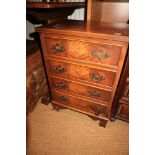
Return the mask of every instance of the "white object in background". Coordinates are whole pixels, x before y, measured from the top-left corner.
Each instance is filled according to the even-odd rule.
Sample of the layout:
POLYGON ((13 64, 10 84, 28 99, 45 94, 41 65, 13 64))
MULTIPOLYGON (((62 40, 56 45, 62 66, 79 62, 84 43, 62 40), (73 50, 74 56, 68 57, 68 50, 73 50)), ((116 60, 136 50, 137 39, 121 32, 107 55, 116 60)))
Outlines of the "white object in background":
MULTIPOLYGON (((76 9, 72 15, 68 16, 68 19, 77 20, 84 20, 84 8, 80 8, 82 9, 76 9)), ((85 0, 68 0, 65 2, 85 2, 85 0)))
POLYGON ((30 23, 30 22, 26 20, 26 39, 31 40, 35 40, 32 38, 30 38, 29 34, 34 32, 35 31, 34 26, 34 25, 30 23))

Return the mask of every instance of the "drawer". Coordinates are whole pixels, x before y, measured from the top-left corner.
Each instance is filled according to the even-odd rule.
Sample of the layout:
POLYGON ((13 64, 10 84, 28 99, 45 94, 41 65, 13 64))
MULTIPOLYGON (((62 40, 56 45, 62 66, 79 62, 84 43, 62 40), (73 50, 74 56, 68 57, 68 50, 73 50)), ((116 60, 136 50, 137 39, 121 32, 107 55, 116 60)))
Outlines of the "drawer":
POLYGON ((64 39, 50 38, 45 38, 46 40, 46 51, 47 55, 55 56, 59 56, 64 57, 76 59, 83 60, 96 63, 109 65, 114 66, 118 66, 119 61, 122 47, 120 46, 112 45, 97 43, 87 42, 71 40, 64 39))
POLYGON ((125 80, 123 87, 122 94, 123 97, 129 98, 129 83, 130 82, 126 81, 128 78, 125 80))
POLYGON ((106 85, 104 86, 112 87, 115 79, 115 72, 108 71, 100 69, 92 68, 85 66, 83 66, 79 64, 73 64, 65 62, 53 60, 51 59, 47 59, 48 70, 50 74, 55 76, 60 77, 67 79, 74 80, 81 82, 84 82, 93 83, 101 86, 106 85))
POLYGON ((119 102, 119 105, 116 115, 124 119, 128 120, 129 118, 129 105, 128 104, 124 104, 119 102))
POLYGON ((56 91, 52 91, 52 97, 53 101, 55 101, 63 104, 66 105, 79 109, 94 113, 97 117, 98 115, 101 116, 106 116, 107 111, 108 107, 107 105, 103 105, 96 102, 94 102, 87 100, 74 96, 60 92, 56 91))
POLYGON ((109 102, 111 93, 111 91, 109 91, 93 87, 81 84, 80 83, 72 82, 68 80, 61 79, 52 77, 50 77, 50 82, 52 89, 53 89, 69 93, 71 93, 83 96, 84 97, 88 97, 88 98, 93 100, 97 100, 101 102, 109 102))

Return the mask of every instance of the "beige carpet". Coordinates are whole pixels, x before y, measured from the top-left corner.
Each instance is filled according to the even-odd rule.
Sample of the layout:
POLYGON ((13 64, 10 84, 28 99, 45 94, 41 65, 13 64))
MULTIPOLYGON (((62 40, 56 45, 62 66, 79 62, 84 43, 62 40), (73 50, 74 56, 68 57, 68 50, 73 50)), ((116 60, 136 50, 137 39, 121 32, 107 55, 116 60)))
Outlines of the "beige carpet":
POLYGON ((42 104, 38 104, 35 110, 29 115, 28 124, 28 136, 27 141, 28 139, 27 150, 27 155, 128 155, 128 123, 118 120, 114 122, 108 122, 106 129, 98 126, 98 121, 94 121, 90 118, 82 114, 69 110, 62 110, 58 112, 52 110, 50 103, 48 106, 42 104))

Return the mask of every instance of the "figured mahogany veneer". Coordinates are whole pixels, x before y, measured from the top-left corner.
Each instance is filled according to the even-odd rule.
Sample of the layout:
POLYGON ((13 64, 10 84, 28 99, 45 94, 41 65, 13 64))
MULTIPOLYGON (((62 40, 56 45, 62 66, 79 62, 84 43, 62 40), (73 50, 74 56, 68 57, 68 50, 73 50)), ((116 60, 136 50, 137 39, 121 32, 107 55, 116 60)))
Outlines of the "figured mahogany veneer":
POLYGON ((111 88, 113 85, 115 78, 115 72, 112 72, 95 68, 91 68, 86 66, 81 66, 83 65, 69 63, 67 62, 57 61, 53 59, 47 59, 48 70, 49 74, 54 76, 61 77, 65 78, 66 79, 70 78, 68 79, 76 80, 80 82, 86 82, 90 84, 92 83, 98 85, 102 86, 103 85, 111 88))
POLYGON ((92 62, 114 66, 118 67, 118 64, 121 52, 121 46, 112 45, 107 43, 95 43, 83 41, 71 40, 55 38, 46 38, 47 55, 49 56, 68 57, 66 58, 77 59, 92 62), (59 49, 61 50, 58 50, 59 49))
POLYGON ((69 106, 85 110, 93 113, 97 116, 97 115, 104 116, 104 117, 107 116, 107 112, 108 108, 107 108, 108 106, 102 103, 102 104, 98 102, 94 102, 93 100, 93 102, 84 98, 82 98, 75 96, 60 92, 54 91, 52 91, 53 99, 55 101, 61 103, 65 105, 69 105, 69 106))
POLYGON ((50 85, 51 92, 53 97, 51 102, 54 108, 54 109, 58 110, 62 108, 68 108, 80 112, 89 116, 94 119, 99 119, 100 121, 99 125, 105 127, 110 115, 111 111, 111 107, 118 83, 122 69, 128 46, 128 24, 119 24, 121 23, 110 24, 93 22, 71 21, 60 23, 53 25, 44 26, 36 29, 40 34, 41 41, 46 68, 50 85))
POLYGON ((89 100, 94 100, 98 102, 109 102, 111 93, 111 91, 100 89, 102 88, 98 88, 87 85, 85 85, 82 83, 74 82, 76 81, 65 80, 61 78, 56 78, 51 76, 50 81, 52 89, 55 90, 63 92, 72 94, 82 96, 80 97, 85 96, 85 98, 89 98, 89 100))

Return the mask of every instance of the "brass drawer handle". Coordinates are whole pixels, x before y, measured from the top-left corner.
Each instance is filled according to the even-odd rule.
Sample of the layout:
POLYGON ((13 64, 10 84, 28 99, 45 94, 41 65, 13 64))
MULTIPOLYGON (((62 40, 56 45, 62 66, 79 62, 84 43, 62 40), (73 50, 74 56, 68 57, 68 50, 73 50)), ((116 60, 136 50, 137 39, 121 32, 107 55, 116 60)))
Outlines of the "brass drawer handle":
POLYGON ((95 112, 96 117, 97 116, 101 114, 101 112, 99 108, 98 107, 94 110, 95 112))
POLYGON ((60 65, 57 66, 55 66, 54 69, 56 73, 63 73, 67 71, 68 70, 60 65))
POLYGON ((103 80, 105 80, 105 77, 104 76, 99 74, 100 73, 92 73, 89 75, 92 79, 93 80, 97 82, 103 80))
POLYGON ((58 96, 58 100, 61 102, 67 102, 69 100, 64 96, 58 96))
POLYGON ((98 98, 102 95, 96 91, 89 91, 88 93, 91 97, 96 98, 98 98))
POLYGON ((56 53, 60 52, 64 52, 65 50, 65 48, 61 45, 58 43, 52 46, 51 47, 52 50, 56 53))
POLYGON ((100 59, 105 59, 110 57, 110 54, 108 53, 109 52, 99 53, 95 50, 96 51, 92 51, 92 53, 91 53, 93 57, 100 59))
POLYGON ((57 84, 56 82, 56 88, 63 89, 64 89, 68 88, 67 84, 62 82, 58 82, 57 84))

